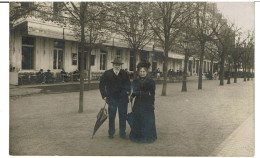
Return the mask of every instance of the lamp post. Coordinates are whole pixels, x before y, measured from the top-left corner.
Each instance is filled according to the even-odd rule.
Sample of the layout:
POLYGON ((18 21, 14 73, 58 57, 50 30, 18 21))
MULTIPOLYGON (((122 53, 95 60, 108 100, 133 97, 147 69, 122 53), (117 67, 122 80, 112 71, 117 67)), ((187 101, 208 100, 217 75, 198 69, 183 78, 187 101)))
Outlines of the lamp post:
POLYGON ((185 53, 184 66, 183 78, 182 83, 182 92, 186 92, 187 90, 186 84, 187 72, 187 68, 188 54, 188 43, 189 45, 187 38, 187 36, 183 42, 184 49, 185 53))
POLYGON ((227 80, 227 84, 230 84, 230 60, 231 56, 229 54, 228 56, 228 74, 227 78, 228 76, 227 80))

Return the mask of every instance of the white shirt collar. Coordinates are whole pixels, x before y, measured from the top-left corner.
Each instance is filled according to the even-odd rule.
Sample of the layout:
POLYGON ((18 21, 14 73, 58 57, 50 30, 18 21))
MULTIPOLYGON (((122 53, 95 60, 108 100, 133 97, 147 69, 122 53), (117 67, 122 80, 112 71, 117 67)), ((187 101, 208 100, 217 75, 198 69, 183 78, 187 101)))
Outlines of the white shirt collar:
POLYGON ((113 68, 113 71, 117 76, 119 73, 120 72, 120 68, 118 71, 118 74, 117 74, 115 70, 113 68))

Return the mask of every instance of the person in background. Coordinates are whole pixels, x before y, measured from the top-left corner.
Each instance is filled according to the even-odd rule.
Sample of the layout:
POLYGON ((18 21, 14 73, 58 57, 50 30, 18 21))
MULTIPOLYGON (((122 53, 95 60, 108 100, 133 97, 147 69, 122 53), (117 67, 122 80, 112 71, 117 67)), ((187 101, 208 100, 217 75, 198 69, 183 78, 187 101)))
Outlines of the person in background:
POLYGON ((78 69, 76 69, 73 73, 73 81, 78 81, 79 77, 80 79, 80 74, 78 69))
POLYGON ((48 69, 46 73, 45 71, 45 81, 46 79, 45 83, 49 83, 54 82, 54 78, 52 73, 51 73, 49 69, 48 69))
POLYGON ((60 73, 61 73, 62 81, 63 83, 64 81, 68 82, 70 78, 68 74, 64 69, 63 67, 62 70, 60 73))
POLYGON ((40 83, 45 83, 45 75, 42 68, 41 70, 40 68, 39 72, 36 73, 37 78, 37 82, 40 83))
POLYGON ((160 69, 158 67, 156 72, 157 76, 157 79, 161 78, 160 77, 160 69))

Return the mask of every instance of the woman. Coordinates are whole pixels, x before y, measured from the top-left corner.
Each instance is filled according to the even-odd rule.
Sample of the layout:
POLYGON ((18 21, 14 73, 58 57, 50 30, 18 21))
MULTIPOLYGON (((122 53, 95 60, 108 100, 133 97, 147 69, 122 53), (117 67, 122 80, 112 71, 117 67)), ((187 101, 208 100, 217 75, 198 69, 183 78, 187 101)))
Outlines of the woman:
POLYGON ((134 115, 133 121, 133 125, 131 129, 130 136, 129 136, 132 141, 140 143, 148 142, 152 142, 156 140, 157 138, 155 122, 154 107, 155 85, 154 81, 150 78, 148 76, 148 69, 151 63, 147 62, 142 62, 138 64, 137 69, 138 67, 139 78, 133 81, 133 92, 131 96, 131 101, 134 97, 135 99, 134 105, 132 111, 134 115))

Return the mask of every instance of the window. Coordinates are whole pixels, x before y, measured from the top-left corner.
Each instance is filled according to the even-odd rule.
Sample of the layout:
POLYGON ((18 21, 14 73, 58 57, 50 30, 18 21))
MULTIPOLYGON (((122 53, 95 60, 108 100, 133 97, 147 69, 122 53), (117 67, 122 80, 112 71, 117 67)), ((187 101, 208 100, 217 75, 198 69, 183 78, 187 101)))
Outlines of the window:
POLYGON ((149 52, 145 51, 141 51, 140 56, 141 62, 143 60, 147 60, 148 61, 149 56, 149 52))
POLYGON ((121 59, 121 50, 117 49, 116 52, 116 57, 119 59, 121 59))
POLYGON ((95 55, 91 55, 91 66, 95 65, 95 55))
POLYGON ((34 44, 35 38, 31 37, 22 37, 22 69, 33 69, 34 67, 34 44))
POLYGON ((105 70, 106 68, 106 51, 102 50, 100 50, 100 70, 105 70))
POLYGON ((78 56, 77 58, 77 53, 72 53, 72 65, 77 65, 77 60, 78 56))
POLYGON ((135 70, 133 70, 134 68, 134 52, 132 51, 130 51, 130 66, 129 64, 130 69, 128 70, 133 71, 135 70))
POLYGON ((55 40, 54 43, 53 58, 53 69, 62 69, 63 67, 63 56, 64 42, 62 41, 55 40))

